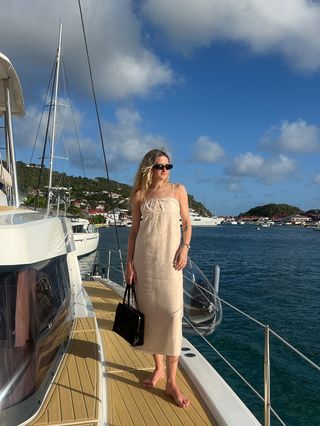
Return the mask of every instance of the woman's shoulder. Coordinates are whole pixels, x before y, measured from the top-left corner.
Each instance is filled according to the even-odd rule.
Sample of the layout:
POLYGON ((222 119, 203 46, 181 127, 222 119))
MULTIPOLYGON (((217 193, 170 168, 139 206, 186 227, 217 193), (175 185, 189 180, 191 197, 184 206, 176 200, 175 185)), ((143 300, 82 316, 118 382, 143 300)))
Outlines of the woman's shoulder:
POLYGON ((185 193, 186 191, 186 189, 184 185, 179 183, 173 183, 174 190, 178 192, 179 193, 185 193))
POLYGON ((141 190, 137 190, 132 196, 132 203, 135 204, 140 204, 142 199, 142 192, 141 190))

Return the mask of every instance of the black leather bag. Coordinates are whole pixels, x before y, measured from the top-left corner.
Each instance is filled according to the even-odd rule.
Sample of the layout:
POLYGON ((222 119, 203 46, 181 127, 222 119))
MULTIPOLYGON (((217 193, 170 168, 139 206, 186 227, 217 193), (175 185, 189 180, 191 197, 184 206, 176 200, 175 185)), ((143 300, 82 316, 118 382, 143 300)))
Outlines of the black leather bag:
POLYGON ((132 346, 138 346, 143 345, 144 341, 144 314, 140 312, 136 309, 130 304, 130 300, 134 298, 136 304, 136 299, 134 287, 134 284, 131 285, 127 285, 126 288, 123 299, 123 302, 118 304, 116 311, 115 318, 113 326, 113 331, 115 332, 123 338, 132 346))

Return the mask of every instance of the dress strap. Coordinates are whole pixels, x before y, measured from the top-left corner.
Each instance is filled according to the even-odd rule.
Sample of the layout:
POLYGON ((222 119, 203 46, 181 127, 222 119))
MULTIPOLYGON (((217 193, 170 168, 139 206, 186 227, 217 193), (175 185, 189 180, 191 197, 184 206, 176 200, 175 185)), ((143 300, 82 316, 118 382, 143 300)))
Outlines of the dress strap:
POLYGON ((172 184, 172 192, 171 197, 174 198, 175 184, 172 184))

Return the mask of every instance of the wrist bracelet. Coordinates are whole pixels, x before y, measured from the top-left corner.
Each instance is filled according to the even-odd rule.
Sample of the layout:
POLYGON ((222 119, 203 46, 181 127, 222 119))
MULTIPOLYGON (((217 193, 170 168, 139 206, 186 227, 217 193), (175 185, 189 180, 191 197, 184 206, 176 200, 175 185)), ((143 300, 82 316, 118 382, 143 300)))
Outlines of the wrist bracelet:
POLYGON ((185 246, 189 249, 190 249, 190 245, 186 243, 183 243, 183 246, 185 246))

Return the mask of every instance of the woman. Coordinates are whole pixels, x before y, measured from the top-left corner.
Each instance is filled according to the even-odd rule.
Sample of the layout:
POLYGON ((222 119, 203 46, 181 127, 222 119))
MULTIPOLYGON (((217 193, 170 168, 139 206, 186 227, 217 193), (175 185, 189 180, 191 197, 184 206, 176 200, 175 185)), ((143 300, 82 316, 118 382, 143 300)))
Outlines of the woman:
POLYGON ((161 150, 152 150, 144 156, 137 172, 131 198, 132 204, 132 224, 128 241, 128 254, 126 268, 126 279, 128 284, 135 283, 138 309, 145 314, 145 322, 144 345, 136 348, 153 354, 155 362, 155 369, 152 375, 144 381, 145 386, 151 388, 156 386, 157 382, 164 377, 164 355, 166 359, 166 372, 167 376, 166 393, 171 396, 177 405, 185 409, 190 403, 187 397, 182 394, 176 382, 176 376, 182 340, 183 292, 182 269, 186 266, 191 234, 187 192, 183 185, 169 183, 169 175, 172 168, 168 154, 161 150), (182 223, 182 236, 180 229, 180 218, 182 223))

